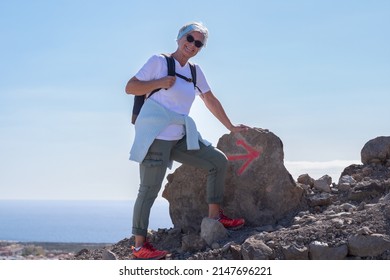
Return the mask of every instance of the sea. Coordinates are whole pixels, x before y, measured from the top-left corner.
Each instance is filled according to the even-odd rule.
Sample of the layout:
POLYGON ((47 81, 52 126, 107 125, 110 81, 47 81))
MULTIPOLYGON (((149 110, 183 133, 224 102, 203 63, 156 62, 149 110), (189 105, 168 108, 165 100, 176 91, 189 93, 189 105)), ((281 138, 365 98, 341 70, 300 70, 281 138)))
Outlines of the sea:
MULTIPOLYGON (((116 243, 131 236, 132 218, 134 201, 126 201, 122 200, 114 201, 90 201, 26 200, 0 200, 0 240, 23 242, 47 242, 70 243, 116 243)), ((160 228, 169 228, 173 227, 169 214, 169 206, 167 201, 161 199, 156 201, 152 208, 149 229, 156 230, 160 228)))

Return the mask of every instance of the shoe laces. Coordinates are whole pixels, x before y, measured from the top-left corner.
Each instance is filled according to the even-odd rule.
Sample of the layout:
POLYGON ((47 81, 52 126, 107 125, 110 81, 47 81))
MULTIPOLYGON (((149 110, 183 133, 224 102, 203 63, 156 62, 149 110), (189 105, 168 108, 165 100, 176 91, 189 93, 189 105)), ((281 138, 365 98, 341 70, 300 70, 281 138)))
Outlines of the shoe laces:
MULTIPOLYGON (((151 251, 156 251, 156 250, 153 246, 152 244, 147 241, 141 246, 139 250, 142 250, 140 249, 144 248, 151 251)), ((131 249, 134 250, 137 248, 135 246, 131 246, 131 249)))
POLYGON ((156 251, 156 250, 151 243, 150 243, 146 241, 143 245, 144 248, 149 250, 152 251, 156 251))
POLYGON ((218 220, 224 219, 229 220, 231 220, 231 218, 230 218, 225 215, 224 216, 223 210, 220 210, 219 212, 219 216, 218 220))

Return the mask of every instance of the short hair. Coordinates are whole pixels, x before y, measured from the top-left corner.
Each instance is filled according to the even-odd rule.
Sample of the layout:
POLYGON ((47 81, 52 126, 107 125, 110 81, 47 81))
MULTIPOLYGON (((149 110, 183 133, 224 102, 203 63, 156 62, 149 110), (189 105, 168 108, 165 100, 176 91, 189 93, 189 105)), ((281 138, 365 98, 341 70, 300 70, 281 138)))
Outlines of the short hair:
POLYGON ((203 42, 203 44, 205 47, 208 39, 208 30, 202 23, 198 22, 191 22, 186 24, 179 30, 179 32, 177 37, 177 41, 178 41, 183 37, 189 33, 193 31, 197 31, 201 33, 204 37, 203 42))

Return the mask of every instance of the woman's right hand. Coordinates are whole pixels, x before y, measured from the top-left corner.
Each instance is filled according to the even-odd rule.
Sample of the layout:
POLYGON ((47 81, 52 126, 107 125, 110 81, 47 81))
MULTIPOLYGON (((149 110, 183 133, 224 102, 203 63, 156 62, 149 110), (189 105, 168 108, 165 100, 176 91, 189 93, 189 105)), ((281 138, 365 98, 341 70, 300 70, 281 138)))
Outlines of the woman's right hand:
POLYGON ((168 89, 174 85, 176 78, 175 76, 167 76, 162 78, 154 80, 146 81, 141 81, 136 78, 137 77, 132 77, 129 81, 126 86, 125 91, 128 94, 139 95, 143 95, 147 94, 156 89, 162 89, 160 88, 168 89))
POLYGON ((168 89, 172 87, 174 84, 176 80, 176 76, 168 76, 164 77, 160 79, 159 80, 160 88, 168 89))

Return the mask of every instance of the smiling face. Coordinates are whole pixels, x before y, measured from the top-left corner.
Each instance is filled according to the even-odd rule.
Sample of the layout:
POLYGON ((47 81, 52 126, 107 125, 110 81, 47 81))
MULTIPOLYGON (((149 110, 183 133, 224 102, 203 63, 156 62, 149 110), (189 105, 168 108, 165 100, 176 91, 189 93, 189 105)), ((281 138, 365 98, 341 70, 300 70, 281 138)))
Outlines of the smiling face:
POLYGON ((182 37, 178 42, 178 49, 182 55, 188 59, 196 55, 201 49, 201 46, 200 48, 196 47, 195 43, 196 44, 200 44, 198 43, 200 42, 196 43, 198 41, 203 42, 204 38, 203 34, 197 31, 193 31, 182 37), (191 41, 193 42, 188 42, 191 41))

